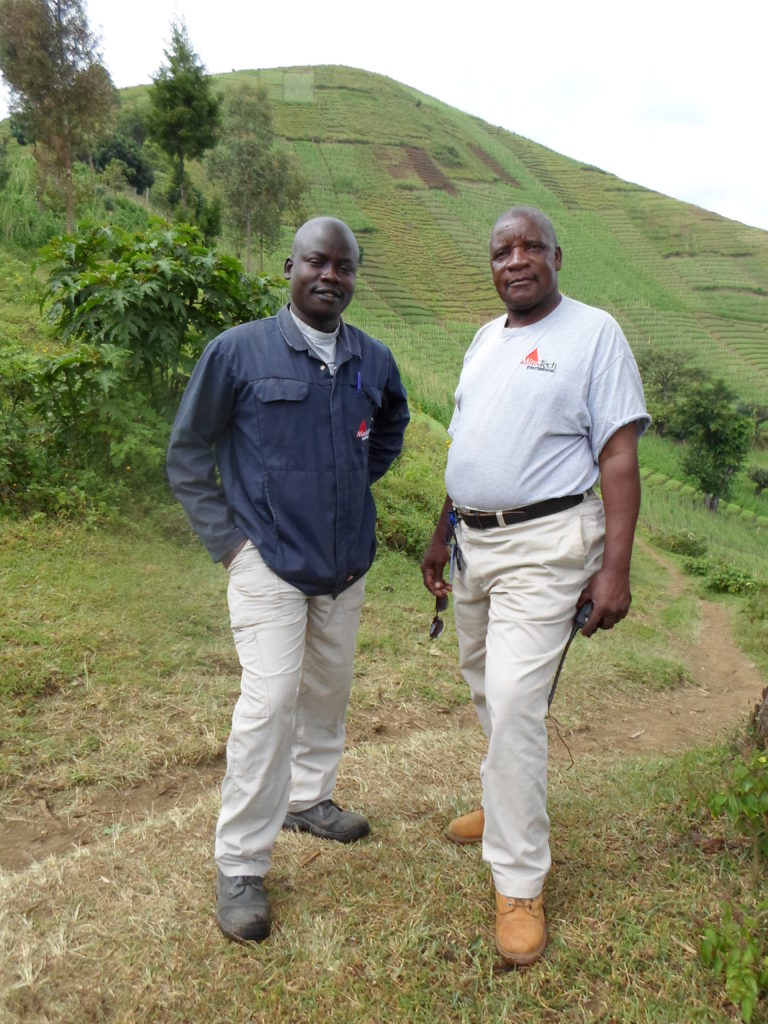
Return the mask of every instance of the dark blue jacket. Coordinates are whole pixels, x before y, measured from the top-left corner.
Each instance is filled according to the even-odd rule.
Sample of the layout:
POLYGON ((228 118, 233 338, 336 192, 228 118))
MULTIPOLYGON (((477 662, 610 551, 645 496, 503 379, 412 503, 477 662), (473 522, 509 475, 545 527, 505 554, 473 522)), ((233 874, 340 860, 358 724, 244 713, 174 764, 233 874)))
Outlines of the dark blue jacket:
POLYGON ((286 306, 273 317, 232 328, 210 342, 192 373, 172 429, 167 458, 169 484, 214 561, 220 560, 248 537, 272 571, 307 594, 338 594, 369 569, 375 553, 375 507, 369 485, 383 475, 400 451, 409 417, 406 397, 394 359, 385 345, 343 322, 338 337, 334 377, 308 346, 286 306))

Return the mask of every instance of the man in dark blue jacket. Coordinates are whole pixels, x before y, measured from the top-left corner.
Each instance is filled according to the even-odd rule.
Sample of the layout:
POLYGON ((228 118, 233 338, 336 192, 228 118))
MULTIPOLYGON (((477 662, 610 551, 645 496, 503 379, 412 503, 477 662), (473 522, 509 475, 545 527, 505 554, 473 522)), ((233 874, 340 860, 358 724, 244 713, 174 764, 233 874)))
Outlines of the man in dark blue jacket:
POLYGON ((191 376, 171 433, 167 463, 170 485, 211 556, 229 570, 228 598, 233 634, 242 669, 241 694, 234 711, 215 847, 218 869, 216 917, 223 934, 235 940, 261 940, 270 933, 270 910, 263 883, 278 830, 284 827, 347 843, 369 834, 364 816, 340 809, 331 799, 344 741, 344 722, 351 684, 356 634, 363 601, 365 575, 375 555, 375 508, 369 485, 384 474, 400 451, 410 414, 394 358, 383 344, 340 320, 353 296, 360 251, 351 229, 339 220, 322 216, 306 222, 297 233, 285 269, 292 300, 276 316, 229 329, 208 345, 191 376))

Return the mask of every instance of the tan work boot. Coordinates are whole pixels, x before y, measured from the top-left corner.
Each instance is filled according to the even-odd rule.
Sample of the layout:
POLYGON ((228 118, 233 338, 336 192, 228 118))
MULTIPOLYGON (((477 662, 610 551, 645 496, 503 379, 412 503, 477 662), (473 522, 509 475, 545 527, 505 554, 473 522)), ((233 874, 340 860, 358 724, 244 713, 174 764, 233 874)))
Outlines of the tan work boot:
POLYGON ((480 808, 459 817, 450 822, 445 832, 446 838, 455 843, 461 845, 482 842, 484 827, 484 810, 480 808))
POLYGON ((503 895, 496 891, 496 946, 503 960, 508 964, 514 966, 527 966, 538 960, 544 951, 547 941, 547 934, 542 895, 532 898, 517 898, 503 895))

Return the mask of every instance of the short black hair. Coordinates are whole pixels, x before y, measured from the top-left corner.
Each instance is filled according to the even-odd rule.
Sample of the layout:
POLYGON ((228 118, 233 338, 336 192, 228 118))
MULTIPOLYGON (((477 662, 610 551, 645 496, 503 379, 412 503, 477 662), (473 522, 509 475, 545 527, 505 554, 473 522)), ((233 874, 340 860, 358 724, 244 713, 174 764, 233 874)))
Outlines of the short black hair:
POLYGON ((520 205, 508 209, 499 215, 493 226, 491 235, 501 223, 518 216, 525 216, 535 221, 547 237, 553 248, 556 248, 558 244, 555 228, 548 216, 538 208, 530 206, 520 205))
POLYGON ((292 244, 291 257, 295 258, 297 247, 303 241, 303 235, 317 228, 324 226, 333 226, 344 235, 348 236, 348 239, 357 254, 358 265, 360 261, 360 248, 354 234, 349 226, 343 221, 337 218, 326 216, 318 216, 307 221, 299 227, 294 236, 292 244))

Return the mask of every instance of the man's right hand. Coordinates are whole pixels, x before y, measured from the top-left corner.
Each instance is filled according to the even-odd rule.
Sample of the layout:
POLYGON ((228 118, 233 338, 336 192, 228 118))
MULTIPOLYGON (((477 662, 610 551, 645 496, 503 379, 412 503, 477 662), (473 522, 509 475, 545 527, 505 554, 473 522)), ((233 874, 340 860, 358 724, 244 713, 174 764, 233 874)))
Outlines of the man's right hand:
POLYGON ((421 568, 424 585, 435 597, 447 596, 451 589, 451 584, 443 580, 443 571, 450 558, 450 548, 446 540, 449 536, 451 527, 449 518, 453 505, 452 500, 447 495, 432 539, 421 564, 421 568))
POLYGON ((446 596, 452 589, 450 584, 443 579, 443 571, 449 560, 450 552, 449 546, 443 540, 438 526, 421 564, 421 568, 424 585, 436 597, 446 596))

